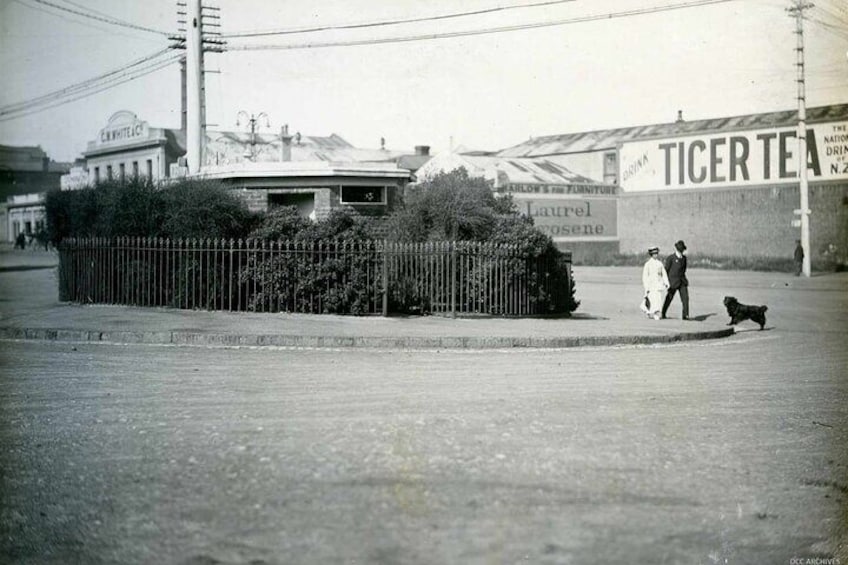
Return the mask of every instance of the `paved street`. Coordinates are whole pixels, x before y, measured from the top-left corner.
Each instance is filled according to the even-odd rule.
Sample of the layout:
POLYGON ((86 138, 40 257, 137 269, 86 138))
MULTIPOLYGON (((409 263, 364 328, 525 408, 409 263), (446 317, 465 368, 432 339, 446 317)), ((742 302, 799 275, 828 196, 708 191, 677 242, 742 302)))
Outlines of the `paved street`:
POLYGON ((405 349, 394 348, 220 347, 76 342, 67 340, 0 340, 0 562, 27 563, 311 564, 316 563, 798 563, 797 559, 848 559, 848 381, 848 279, 842 273, 799 279, 783 274, 693 270, 693 323, 644 321, 631 302, 638 293, 638 269, 575 268, 581 308, 573 320, 356 319, 246 315, 57 304, 53 269, 50 256, 6 255, 0 274, 2 323, 59 328, 110 326, 153 330, 162 325, 208 331, 406 332, 410 336, 446 331, 485 340, 487 335, 629 335, 669 335, 695 327, 724 327, 723 294, 770 305, 766 332, 746 321, 732 337, 667 344, 569 348, 405 349))
POLYGON ((4 342, 0 459, 3 471, 0 561, 35 563, 788 563, 794 558, 833 557, 844 539, 848 496, 848 398, 846 394, 845 293, 810 293, 778 307, 798 324, 765 331, 743 331, 730 338, 686 344, 554 350, 469 351, 329 350, 265 348, 217 348, 29 342, 4 342))

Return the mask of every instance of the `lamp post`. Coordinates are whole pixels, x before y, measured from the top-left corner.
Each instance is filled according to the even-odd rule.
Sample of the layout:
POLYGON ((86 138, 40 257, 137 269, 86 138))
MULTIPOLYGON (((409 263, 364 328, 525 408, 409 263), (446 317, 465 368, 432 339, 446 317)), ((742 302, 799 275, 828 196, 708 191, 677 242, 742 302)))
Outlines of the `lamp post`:
POLYGON ((256 144, 256 130, 262 126, 261 121, 263 117, 265 120, 265 127, 270 127, 270 122, 266 113, 262 112, 256 115, 250 114, 243 110, 240 110, 237 116, 236 127, 240 126, 240 120, 243 116, 250 131, 250 151, 245 153, 245 157, 252 161, 256 156, 255 146, 256 144))

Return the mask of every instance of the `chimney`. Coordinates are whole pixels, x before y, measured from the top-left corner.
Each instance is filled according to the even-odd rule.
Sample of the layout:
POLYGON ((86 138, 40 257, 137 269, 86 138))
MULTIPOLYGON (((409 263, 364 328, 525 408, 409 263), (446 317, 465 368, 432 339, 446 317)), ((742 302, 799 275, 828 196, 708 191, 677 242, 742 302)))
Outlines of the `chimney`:
POLYGON ((280 138, 281 140, 280 161, 285 162, 291 161, 291 147, 292 137, 293 136, 289 135, 288 124, 284 124, 281 128, 280 138))
POLYGON ((684 122, 682 111, 683 110, 678 110, 677 118, 676 123, 680 123, 684 122))
POLYGON ((415 155, 420 156, 429 156, 430 152, 430 146, 424 145, 419 145, 415 146, 415 155))

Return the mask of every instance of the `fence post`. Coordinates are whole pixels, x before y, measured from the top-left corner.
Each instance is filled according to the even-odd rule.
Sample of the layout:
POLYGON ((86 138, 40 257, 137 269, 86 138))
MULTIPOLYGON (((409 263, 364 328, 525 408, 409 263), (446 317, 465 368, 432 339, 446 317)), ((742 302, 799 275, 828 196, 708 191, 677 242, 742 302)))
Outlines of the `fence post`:
POLYGON ((451 317, 456 319, 456 271, 457 255, 456 242, 454 241, 449 242, 450 248, 450 266, 451 288, 451 317))
POLYGON ((386 240, 383 240, 382 245, 382 260, 382 279, 383 285, 382 308, 382 315, 386 318, 388 315, 389 292, 388 269, 388 244, 386 240))
MULTIPOLYGON (((567 292, 564 300, 564 304, 570 304, 572 299, 573 291, 572 264, 572 251, 564 251, 563 256, 566 265, 567 287, 567 292)), ((569 317, 571 315, 571 311, 569 309, 568 313, 569 317)))

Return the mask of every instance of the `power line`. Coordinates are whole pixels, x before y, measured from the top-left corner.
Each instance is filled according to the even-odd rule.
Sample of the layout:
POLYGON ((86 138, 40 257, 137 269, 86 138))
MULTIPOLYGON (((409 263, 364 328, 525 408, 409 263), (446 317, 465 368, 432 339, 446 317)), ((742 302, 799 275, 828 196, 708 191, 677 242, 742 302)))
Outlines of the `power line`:
POLYGON ((102 17, 95 14, 63 6, 47 0, 31 0, 37 3, 70 13, 79 16, 106 23, 143 31, 165 35, 168 36, 167 32, 138 25, 111 17, 102 17))
MULTIPOLYGON (((112 18, 110 15, 103 12, 75 2, 71 0, 60 0, 65 3, 76 7, 83 10, 87 10, 87 11, 100 16, 108 18, 112 18)), ((116 17, 112 19, 117 19, 116 17)))
POLYGON ((10 115, 4 115, 0 114, 0 122, 12 120, 37 113, 81 99, 136 79, 159 70, 168 66, 180 59, 179 54, 169 59, 156 63, 148 68, 140 70, 132 75, 116 79, 107 84, 103 85, 99 88, 82 93, 77 96, 56 102, 46 106, 10 115))
MULTIPOLYGON (((112 30, 106 30, 102 25, 67 17, 62 13, 58 13, 38 5, 32 5, 23 0, 11 0, 31 10, 35 10, 66 21, 82 26, 101 31, 107 31, 116 35, 132 38, 136 40, 155 41, 157 40, 143 39, 138 36, 133 36, 122 33, 117 33, 112 30)), ((34 2, 37 0, 26 0, 29 1, 34 2)))
POLYGON ((84 98, 146 75, 168 66, 180 59, 182 55, 176 54, 163 60, 149 62, 148 65, 112 77, 104 81, 91 84, 86 88, 74 90, 63 95, 41 100, 40 102, 12 109, 0 111, 0 121, 7 121, 36 113, 77 100, 84 98))
POLYGON ((262 50, 289 50, 334 47, 342 47, 420 41, 499 33, 558 26, 579 23, 643 15, 667 11, 731 2, 736 0, 696 0, 677 4, 638 9, 633 10, 543 22, 474 30, 373 39, 293 44, 284 45, 278 44, 228 46, 227 50, 233 51, 262 50))
POLYGON ((170 49, 166 48, 125 64, 119 68, 58 90, 47 93, 38 97, 0 107, 0 115, 12 112, 23 110, 28 107, 51 101, 51 100, 73 94, 78 91, 83 90, 95 83, 102 82, 114 76, 127 71, 137 66, 152 60, 168 52, 170 49))
POLYGON ((848 29, 828 23, 822 20, 816 18, 812 18, 808 17, 807 20, 817 24, 825 28, 825 30, 831 33, 844 39, 848 39, 848 29))
POLYGON ((364 28, 388 26, 456 18, 510 10, 546 6, 573 2, 577 0, 552 0, 523 5, 498 7, 458 13, 445 14, 433 16, 353 24, 330 25, 310 28, 301 28, 247 32, 240 32, 221 34, 222 38, 256 37, 260 36, 298 34, 335 30, 358 29, 364 28))

